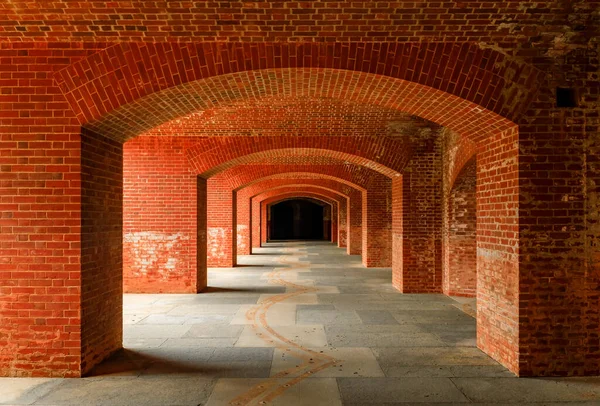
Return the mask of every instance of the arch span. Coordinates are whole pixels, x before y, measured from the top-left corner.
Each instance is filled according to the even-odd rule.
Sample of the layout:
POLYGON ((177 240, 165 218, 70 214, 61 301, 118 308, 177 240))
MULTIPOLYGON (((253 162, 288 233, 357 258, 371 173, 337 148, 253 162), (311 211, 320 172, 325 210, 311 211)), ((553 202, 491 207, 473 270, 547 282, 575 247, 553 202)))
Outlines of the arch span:
POLYGON ((226 102, 270 95, 293 95, 312 94, 318 97, 334 97, 391 106, 448 127, 460 133, 486 135, 492 127, 495 134, 506 129, 506 120, 515 120, 531 101, 544 75, 529 65, 513 66, 506 55, 477 45, 425 44, 388 44, 366 58, 354 48, 350 49, 341 44, 305 44, 285 43, 232 45, 215 43, 195 44, 118 44, 80 60, 55 74, 55 79, 80 122, 92 130, 124 140, 170 120, 226 102), (448 57, 449 64, 427 64, 418 56, 431 53, 448 57), (103 76, 92 74, 102 65, 103 76))
POLYGON ((351 193, 355 192, 355 198, 362 198, 359 191, 347 185, 331 179, 316 178, 315 176, 298 174, 295 178, 268 177, 263 180, 252 185, 241 189, 236 192, 237 208, 236 216, 237 232, 237 249, 238 255, 251 254, 251 247, 260 247, 259 221, 258 214, 253 215, 252 204, 252 198, 262 192, 276 188, 290 186, 308 186, 322 188, 336 194, 339 208, 338 230, 337 241, 339 247, 347 247, 347 230, 349 207, 347 202, 351 193))
POLYGON ((319 200, 330 206, 329 215, 324 217, 324 228, 327 229, 328 239, 335 243, 338 240, 332 236, 337 235, 337 219, 339 207, 337 201, 327 196, 326 192, 322 191, 307 189, 302 189, 286 188, 286 190, 281 190, 277 192, 272 191, 263 193, 257 197, 258 208, 258 215, 260 219, 259 235, 261 244, 268 241, 269 237, 270 224, 269 213, 269 206, 287 200, 301 198, 306 198, 319 200))
POLYGON ((261 138, 254 140, 245 138, 241 140, 228 138, 216 140, 210 138, 210 142, 201 142, 186 151, 187 158, 194 170, 204 178, 208 178, 239 165, 248 165, 256 162, 283 161, 287 158, 300 157, 321 157, 362 166, 372 169, 388 177, 398 176, 410 158, 410 144, 408 140, 396 140, 387 138, 379 139, 340 137, 325 138, 321 137, 270 137, 266 139, 261 138))

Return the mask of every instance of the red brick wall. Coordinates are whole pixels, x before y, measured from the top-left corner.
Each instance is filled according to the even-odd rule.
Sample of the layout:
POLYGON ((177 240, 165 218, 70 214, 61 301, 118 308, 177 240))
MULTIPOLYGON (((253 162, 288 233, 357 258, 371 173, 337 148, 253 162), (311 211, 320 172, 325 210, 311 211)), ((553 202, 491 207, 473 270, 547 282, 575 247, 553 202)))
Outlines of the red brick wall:
MULTIPOLYGON (((88 2, 54 2, 55 9, 39 2, 16 0, 0 4, 2 49, 0 53, 2 172, 2 219, 0 278, 2 282, 1 325, 9 340, 1 341, 0 364, 2 374, 79 375, 81 367, 81 326, 89 321, 78 319, 82 270, 80 221, 81 166, 80 124, 114 140, 125 140, 185 114, 257 99, 254 95, 285 99, 294 94, 316 99, 331 98, 403 111, 431 120, 479 143, 482 149, 478 156, 478 228, 479 346, 524 376, 599 373, 598 326, 600 322, 598 255, 598 111, 598 23, 593 12, 594 2, 559 4, 531 1, 494 3, 475 1, 466 9, 453 4, 394 4, 367 2, 362 8, 324 7, 320 1, 303 8, 283 8, 271 2, 258 9, 250 3, 207 4, 205 8, 131 9, 132 26, 110 18, 118 9, 91 9, 88 2), (561 110, 553 105, 556 86, 576 87, 580 106, 561 110), (512 128, 511 120, 520 126, 517 147, 498 135, 512 128), (15 301, 26 294, 29 305, 15 301), (36 319, 45 319, 46 325, 33 325, 36 319), (37 359, 31 354, 54 354, 37 359)), ((429 286, 438 284, 438 265, 424 281, 429 286)), ((403 189, 413 181, 404 174, 403 189)), ((403 210, 404 219, 415 218, 403 210)))
POLYGON ((236 205, 235 194, 229 184, 228 180, 220 175, 217 175, 208 179, 207 184, 208 195, 207 196, 207 212, 211 214, 207 218, 207 261, 208 267, 234 267, 237 261, 237 226, 235 222, 236 205))
POLYGON ((262 239, 261 238, 261 231, 265 226, 262 220, 261 213, 261 208, 260 203, 254 199, 251 200, 252 210, 251 214, 252 222, 252 238, 251 240, 252 248, 257 248, 261 246, 262 239))
POLYGON ((269 238, 268 234, 270 229, 270 213, 265 204, 261 203, 260 204, 260 239, 261 245, 267 242, 269 238))
POLYGON ((207 236, 208 214, 207 209, 207 180, 198 176, 197 179, 197 206, 196 210, 197 214, 197 256, 196 260, 197 264, 196 283, 196 289, 198 293, 207 287, 208 274, 207 273, 207 263, 208 259, 207 244, 208 239, 207 236))
POLYGON ((252 226, 253 228, 251 213, 250 191, 245 188, 235 192, 235 198, 237 211, 235 220, 236 224, 236 230, 237 234, 236 238, 237 246, 237 255, 250 255, 252 246, 252 226))
POLYGON ((343 248, 347 248, 347 228, 348 220, 347 222, 348 210, 348 198, 344 198, 343 200, 338 201, 338 219, 337 223, 338 229, 338 238, 337 236, 338 247, 343 248))
POLYGON ((332 200, 326 208, 326 210, 329 206, 329 227, 324 223, 324 231, 325 239, 330 241, 333 243, 337 243, 338 235, 338 214, 339 206, 337 200, 332 200), (325 233, 325 230, 328 230, 329 236, 325 233))
POLYGON ((392 267, 392 212, 391 179, 382 176, 372 179, 366 191, 362 193, 363 197, 362 214, 362 262, 367 267, 392 267))
POLYGON ((518 310, 519 318, 519 373, 523 375, 582 375, 600 374, 600 352, 598 327, 600 323, 600 300, 599 243, 600 229, 598 219, 598 151, 600 128, 598 120, 598 103, 600 92, 600 78, 594 72, 600 70, 597 46, 587 45, 566 52, 554 61, 545 61, 548 80, 540 94, 519 123, 519 258, 518 310), (557 108, 554 97, 555 86, 576 88, 578 108, 557 108))
POLYGON ((440 133, 424 130, 413 133, 413 156, 402 178, 402 239, 403 243, 402 254, 403 258, 401 269, 396 269, 396 286, 402 288, 402 292, 409 293, 440 293, 442 289, 441 235, 442 231, 442 149, 440 133))
POLYGON ((481 349, 515 373, 519 371, 519 231, 518 206, 519 193, 518 160, 518 130, 511 130, 482 145, 477 154, 477 325, 477 343, 481 349))
MULTIPOLYGON (((235 1, 218 3, 180 3, 175 7, 149 7, 144 3, 129 3, 126 12, 134 18, 129 26, 111 17, 121 11, 110 3, 104 8, 99 8, 93 3, 62 0, 53 3, 54 8, 49 8, 45 3, 14 0, 2 8, 7 20, 21 23, 7 24, 0 39, 20 41, 48 41, 53 40, 94 42, 144 41, 155 42, 171 40, 206 42, 212 40, 254 42, 260 41, 345 42, 351 41, 384 42, 412 42, 461 41, 473 43, 499 43, 507 47, 513 46, 529 33, 546 33, 539 40, 542 52, 556 34, 552 27, 567 24, 565 17, 570 13, 576 16, 590 11, 594 3, 568 8, 530 1, 493 3, 493 8, 484 0, 471 1, 467 4, 441 3, 380 2, 368 1, 357 3, 316 1, 299 6, 276 2, 266 2, 260 5, 235 1), (495 16, 503 16, 503 22, 495 20, 495 16), (29 15, 36 15, 36 20, 29 20, 29 15)), ((263 61, 257 54, 256 61, 263 61)))
POLYGON ((81 198, 82 192, 81 139, 79 126, 64 97, 52 79, 52 71, 92 52, 91 50, 56 48, 50 49, 42 44, 15 44, 3 43, 0 52, 0 328, 0 376, 35 376, 80 377, 82 356, 81 313, 82 259, 81 198))
POLYGON ((404 203, 403 196, 404 198, 403 176, 392 178, 391 195, 392 193, 392 259, 392 285, 402 293, 404 290, 404 282, 403 273, 404 259, 403 254, 404 240, 403 227, 404 215, 403 211, 404 203))
POLYGON ((83 294, 81 300, 81 317, 84 321, 81 330, 81 373, 84 374, 97 364, 122 346, 123 245, 123 147, 121 143, 84 130, 81 137, 81 186, 82 190, 81 201, 81 287, 83 294))
POLYGON ((475 297, 477 285, 477 273, 476 210, 476 160, 472 159, 466 165, 458 176, 444 204, 448 213, 446 238, 444 239, 445 245, 445 264, 444 293, 448 295, 475 297))
POLYGON ((443 152, 443 193, 442 216, 443 227, 442 234, 443 264, 443 293, 452 295, 476 296, 476 261, 477 257, 476 222, 476 145, 467 138, 446 129, 442 134, 443 152))
POLYGON ((360 191, 348 189, 347 191, 349 198, 347 224, 347 253, 350 255, 361 255, 362 251, 362 223, 363 205, 362 203, 363 193, 360 191))
POLYGON ((124 190, 124 287, 126 292, 173 293, 197 293, 197 235, 198 231, 197 216, 197 176, 190 168, 185 155, 186 148, 191 144, 189 139, 173 137, 138 137, 124 144, 124 168, 123 172, 124 190))

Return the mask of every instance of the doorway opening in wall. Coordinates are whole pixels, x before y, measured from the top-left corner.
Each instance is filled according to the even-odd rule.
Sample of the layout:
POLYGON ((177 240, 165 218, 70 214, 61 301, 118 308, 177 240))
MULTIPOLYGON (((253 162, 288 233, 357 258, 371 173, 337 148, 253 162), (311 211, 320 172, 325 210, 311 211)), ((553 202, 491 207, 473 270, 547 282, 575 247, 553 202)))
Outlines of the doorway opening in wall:
POLYGON ((324 240, 329 238, 328 222, 325 216, 325 203, 310 199, 292 199, 286 200, 273 204, 268 207, 270 220, 268 240, 272 241, 293 240, 324 240))

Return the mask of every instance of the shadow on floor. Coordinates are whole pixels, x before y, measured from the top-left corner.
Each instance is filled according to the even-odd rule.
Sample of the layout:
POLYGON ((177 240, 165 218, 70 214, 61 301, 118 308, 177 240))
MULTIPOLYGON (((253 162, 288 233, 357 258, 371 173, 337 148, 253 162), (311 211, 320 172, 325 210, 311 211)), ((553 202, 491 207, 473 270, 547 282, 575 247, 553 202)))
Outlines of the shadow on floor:
POLYGON ((116 375, 139 375, 143 373, 145 375, 160 375, 174 373, 196 373, 204 375, 211 375, 215 373, 211 368, 201 364, 188 361, 172 359, 162 356, 153 355, 129 349, 122 348, 89 372, 85 377, 94 377, 116 375))

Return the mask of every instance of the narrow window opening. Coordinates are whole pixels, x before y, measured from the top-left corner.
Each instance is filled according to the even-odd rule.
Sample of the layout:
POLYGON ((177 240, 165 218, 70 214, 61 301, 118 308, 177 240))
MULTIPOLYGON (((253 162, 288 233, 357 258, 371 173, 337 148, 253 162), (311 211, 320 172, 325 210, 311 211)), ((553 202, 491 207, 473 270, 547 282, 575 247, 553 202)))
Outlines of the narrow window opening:
POLYGON ((562 108, 567 108, 578 107, 578 103, 577 92, 575 88, 570 88, 556 87, 556 103, 557 107, 562 108))

